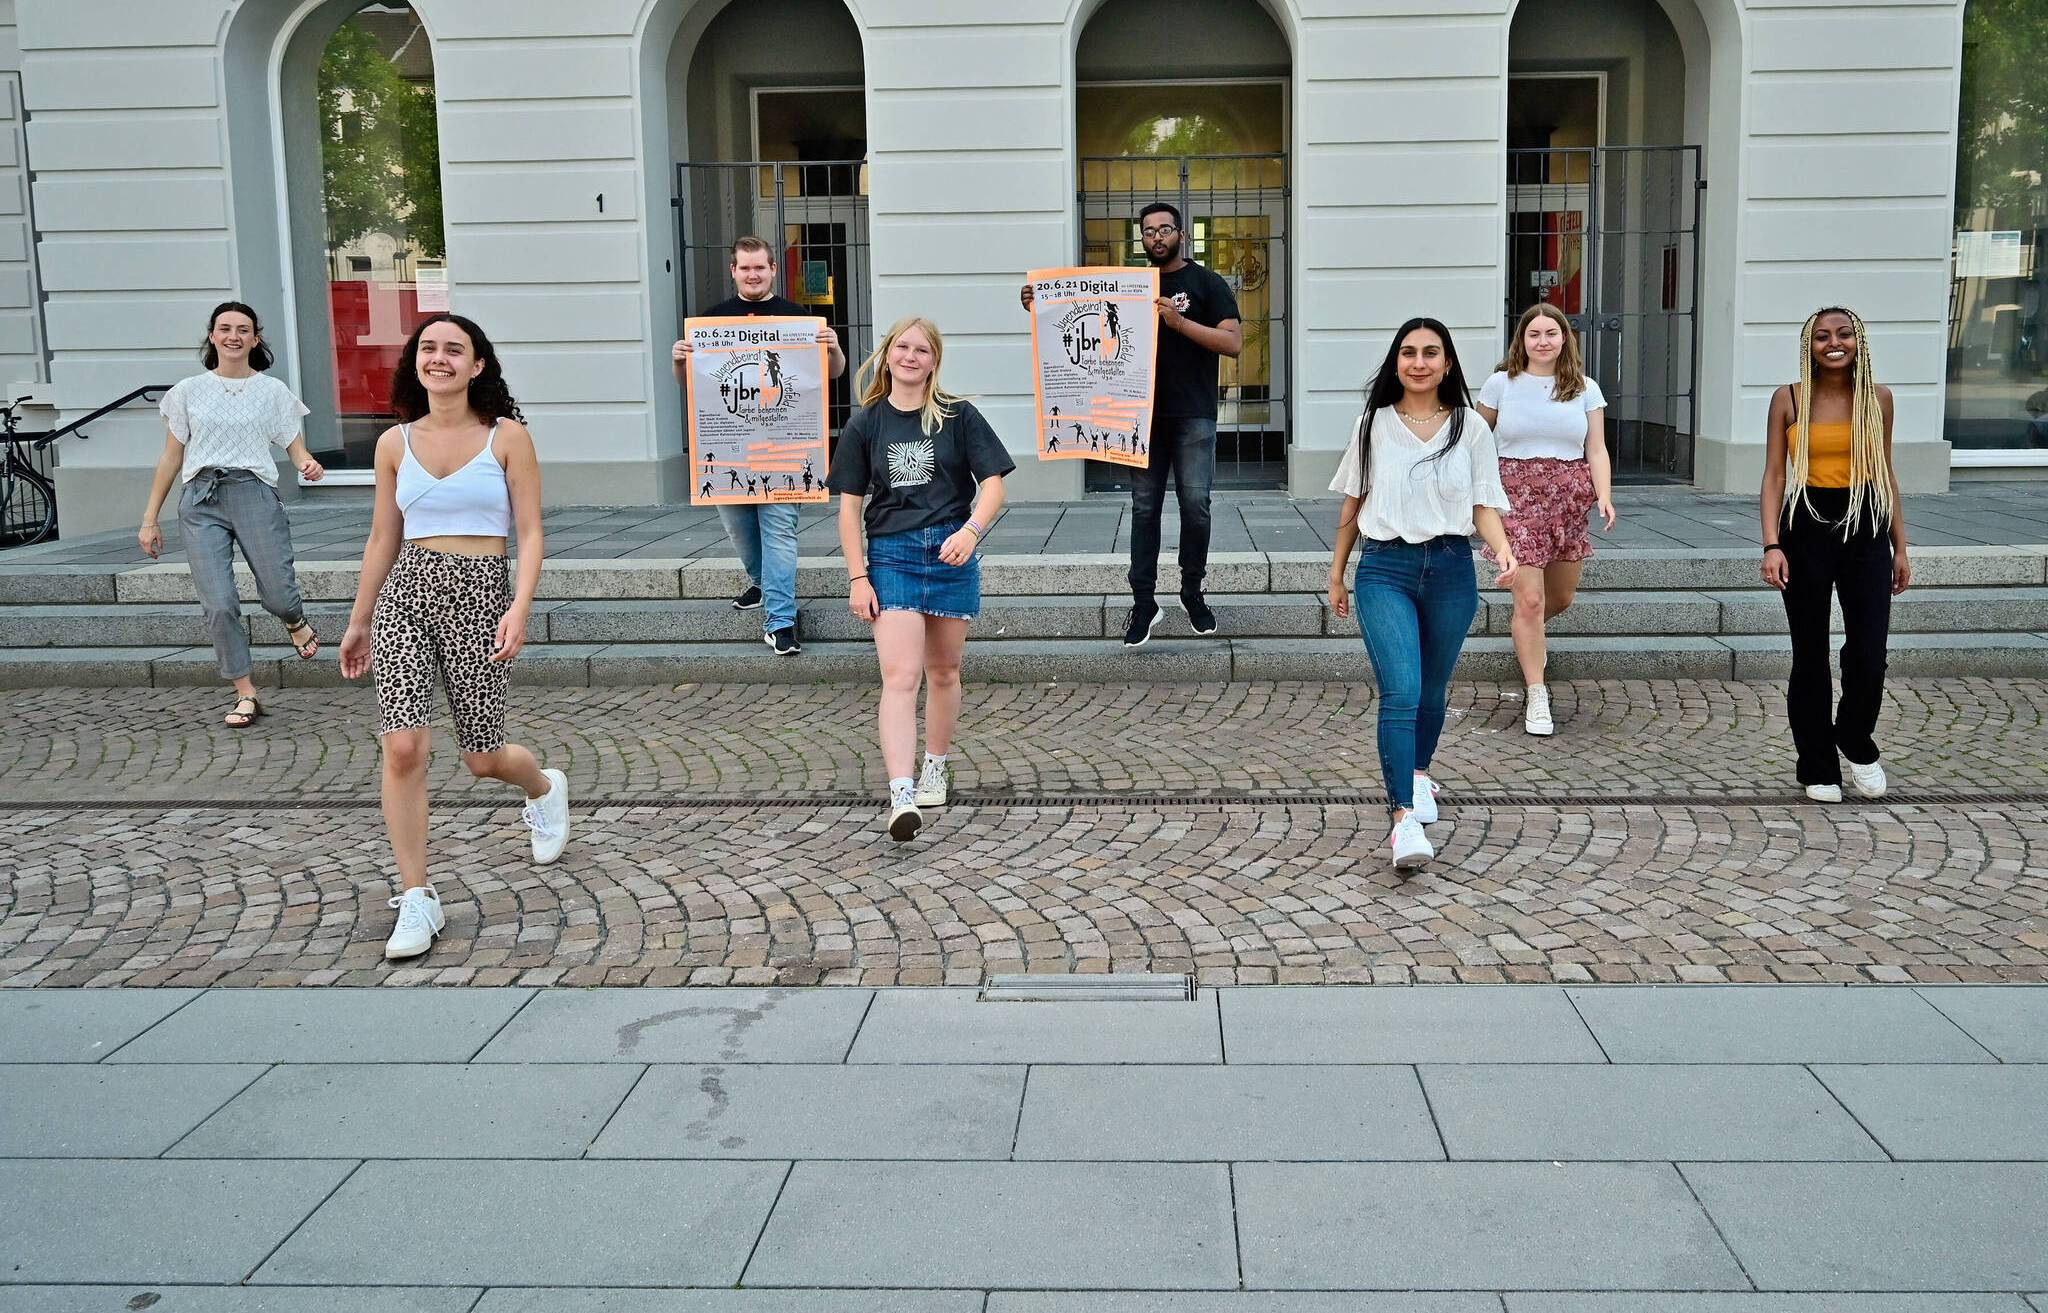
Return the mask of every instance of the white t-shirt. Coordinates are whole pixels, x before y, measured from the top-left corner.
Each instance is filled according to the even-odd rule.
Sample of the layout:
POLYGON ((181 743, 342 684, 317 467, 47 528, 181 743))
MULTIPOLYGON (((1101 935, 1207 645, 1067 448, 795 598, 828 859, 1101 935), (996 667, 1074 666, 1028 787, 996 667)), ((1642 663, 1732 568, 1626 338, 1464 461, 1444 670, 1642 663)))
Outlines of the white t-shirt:
POLYGON ((186 447, 179 480, 186 482, 202 469, 247 470, 275 487, 278 464, 270 448, 287 446, 301 433, 300 419, 310 412, 283 382, 262 372, 245 379, 224 379, 209 371, 180 381, 167 392, 159 407, 171 434, 186 447))
POLYGON ((1605 399, 1596 381, 1586 377, 1581 395, 1563 403, 1553 400, 1555 378, 1525 372, 1511 379, 1505 371, 1495 371, 1482 386, 1477 400, 1497 413, 1494 431, 1501 459, 1549 458, 1563 460, 1584 460, 1589 429, 1588 412, 1605 408, 1605 399))
POLYGON ((1511 508, 1500 482, 1493 433, 1477 411, 1466 409, 1459 445, 1440 459, 1431 459, 1448 444, 1452 417, 1447 415, 1437 433, 1426 443, 1418 440, 1390 406, 1376 412, 1372 428, 1371 487, 1363 488, 1358 422, 1329 490, 1364 499, 1357 519, 1360 535, 1377 540, 1421 543, 1442 535, 1473 535, 1475 506, 1486 506, 1505 512, 1511 508))

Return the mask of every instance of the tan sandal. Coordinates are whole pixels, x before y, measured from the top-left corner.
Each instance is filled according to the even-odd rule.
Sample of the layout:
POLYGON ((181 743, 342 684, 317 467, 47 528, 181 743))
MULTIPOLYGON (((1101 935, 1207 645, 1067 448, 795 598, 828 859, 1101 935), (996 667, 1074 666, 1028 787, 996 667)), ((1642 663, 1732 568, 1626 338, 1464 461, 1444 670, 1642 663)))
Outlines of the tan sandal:
POLYGON ((243 695, 238 697, 234 707, 224 717, 224 724, 231 728, 247 728, 266 712, 255 695, 243 695))
POLYGON ((313 658, 320 649, 320 641, 311 624, 302 619, 297 625, 288 626, 288 639, 293 645, 300 659, 305 660, 313 658), (303 633, 307 636, 302 640, 298 638, 299 633, 303 633))

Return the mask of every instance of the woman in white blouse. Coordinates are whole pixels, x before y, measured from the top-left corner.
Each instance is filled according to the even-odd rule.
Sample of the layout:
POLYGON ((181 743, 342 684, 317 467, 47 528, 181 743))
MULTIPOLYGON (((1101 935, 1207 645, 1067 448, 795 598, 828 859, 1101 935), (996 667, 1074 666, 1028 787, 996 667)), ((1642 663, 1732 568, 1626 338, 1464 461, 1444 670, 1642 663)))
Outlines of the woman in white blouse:
POLYGON ((1589 511, 1597 507, 1609 531, 1617 518, 1611 496, 1611 467, 1604 437, 1604 397, 1598 384, 1584 374, 1575 332, 1559 309, 1540 302, 1522 314, 1505 360, 1481 387, 1477 408, 1495 432, 1503 484, 1512 506, 1503 523, 1517 558, 1511 635, 1526 687, 1525 732, 1543 737, 1555 732, 1546 676, 1546 622, 1571 606, 1585 560, 1593 554, 1588 529, 1589 511))
POLYGON ((1471 405, 1449 330, 1437 320, 1417 317, 1402 325, 1368 389, 1366 404, 1330 490, 1343 494, 1329 582, 1329 603, 1339 617, 1352 614, 1344 573, 1355 542, 1361 549, 1354 582, 1357 618, 1378 685, 1377 741, 1380 764, 1394 822, 1388 843, 1391 862, 1398 871, 1419 867, 1436 855, 1423 827, 1438 820, 1437 786, 1427 773, 1444 723, 1448 683, 1479 602, 1470 538, 1476 529, 1502 567, 1498 582, 1504 588, 1517 567, 1499 515, 1509 504, 1501 487, 1492 431, 1471 405))
POLYGON ((278 469, 271 447, 282 446, 305 481, 319 481, 325 471, 308 451, 299 423, 308 410, 285 384, 265 373, 274 362, 251 306, 227 301, 212 312, 202 358, 207 370, 173 385, 160 404, 169 431, 143 511, 137 540, 148 557, 158 557, 163 543, 158 517, 174 481, 183 483, 179 522, 193 582, 217 656, 220 674, 233 685, 238 698, 223 720, 230 728, 247 728, 264 712, 251 677, 252 659, 234 574, 234 551, 238 544, 253 576, 262 608, 283 622, 300 659, 311 659, 320 644, 306 617, 296 578, 289 523, 276 489, 278 469))

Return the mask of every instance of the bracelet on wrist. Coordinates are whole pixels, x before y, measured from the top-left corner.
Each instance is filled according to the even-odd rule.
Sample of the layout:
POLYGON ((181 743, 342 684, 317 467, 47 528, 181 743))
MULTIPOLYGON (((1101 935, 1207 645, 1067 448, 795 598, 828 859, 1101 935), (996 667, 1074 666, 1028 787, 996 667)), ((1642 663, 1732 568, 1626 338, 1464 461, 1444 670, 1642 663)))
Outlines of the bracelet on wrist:
POLYGON ((985 530, 978 522, 971 518, 965 521, 963 527, 973 532, 978 539, 982 538, 985 534, 985 530))
POLYGON ((862 581, 869 577, 865 574, 849 576, 849 584, 862 581))
POLYGON ((1763 546, 1763 553, 1767 554, 1772 551, 1785 552, 1780 544, 1776 543, 1770 543, 1763 546))

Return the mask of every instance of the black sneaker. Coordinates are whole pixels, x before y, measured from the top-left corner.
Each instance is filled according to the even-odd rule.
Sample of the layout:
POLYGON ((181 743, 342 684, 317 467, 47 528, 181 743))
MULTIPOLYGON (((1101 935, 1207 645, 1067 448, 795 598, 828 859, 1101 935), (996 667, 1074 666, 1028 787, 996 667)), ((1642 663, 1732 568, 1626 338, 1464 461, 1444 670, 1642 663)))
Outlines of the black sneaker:
POLYGON ((1141 647, 1150 639, 1152 632, 1163 619, 1163 610, 1152 600, 1134 603, 1130 611, 1123 639, 1124 646, 1135 649, 1141 647))
POLYGON ((794 656, 802 651, 794 627, 785 627, 763 635, 764 641, 778 656, 794 656))
POLYGON ((1185 595, 1180 599, 1194 633, 1201 636, 1208 636, 1216 633, 1218 626, 1215 614, 1200 595, 1190 597, 1185 595))
POLYGON ((757 586, 751 584, 733 598, 731 605, 734 609, 743 611, 761 608, 763 601, 762 590, 757 586))

